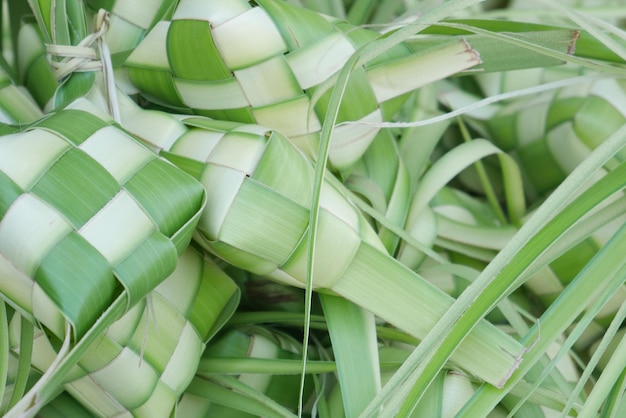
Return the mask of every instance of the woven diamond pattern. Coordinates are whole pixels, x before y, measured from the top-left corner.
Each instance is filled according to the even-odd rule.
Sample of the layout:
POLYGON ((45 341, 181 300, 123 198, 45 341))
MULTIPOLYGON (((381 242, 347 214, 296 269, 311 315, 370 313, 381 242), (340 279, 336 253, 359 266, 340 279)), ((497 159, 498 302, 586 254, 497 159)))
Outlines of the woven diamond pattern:
MULTIPOLYGON (((171 21, 160 21, 126 61, 131 80, 148 98, 160 104, 181 109, 192 109, 195 113, 218 119, 260 124, 278 130, 309 152, 313 152, 324 117, 330 92, 326 92, 314 106, 312 100, 316 88, 339 70, 350 56, 362 45, 378 36, 376 32, 350 26, 344 22, 281 2, 270 0, 259 1, 257 7, 245 2, 194 1, 182 0, 171 21)), ((376 90, 363 67, 351 76, 344 103, 351 103, 341 107, 338 121, 355 121, 380 122, 395 111, 399 103, 390 99, 407 92, 408 83, 391 94, 383 89, 376 90)), ((361 153, 373 138, 378 129, 371 126, 339 127, 334 141, 345 146, 356 146, 361 153)), ((372 70, 381 64, 401 60, 412 54, 407 47, 400 45, 367 64, 372 70)), ((334 161, 331 153, 331 162, 343 165, 341 160, 334 161)))
POLYGON ((109 29, 106 38, 113 62, 121 64, 141 41, 148 31, 160 20, 170 18, 176 5, 177 0, 143 0, 130 2, 122 0, 86 0, 85 4, 95 15, 101 8, 110 12, 109 29))
MULTIPOLYGON (((220 194, 221 199, 208 201, 198 225, 199 233, 195 237, 217 255, 237 266, 262 275, 275 275, 276 280, 302 287, 306 276, 307 248, 306 236, 308 229, 314 171, 310 160, 282 135, 261 126, 211 120, 198 117, 188 117, 182 119, 188 130, 163 151, 163 155, 198 178, 206 189, 220 194), (241 219, 255 219, 254 228, 249 225, 241 219)), ((333 232, 318 235, 318 245, 322 248, 337 248, 325 256, 323 263, 318 261, 314 286, 320 288, 330 288, 341 276, 353 254, 363 240, 376 247, 381 245, 375 234, 354 206, 349 202, 338 188, 326 182, 322 189, 320 208, 320 230, 333 232)))

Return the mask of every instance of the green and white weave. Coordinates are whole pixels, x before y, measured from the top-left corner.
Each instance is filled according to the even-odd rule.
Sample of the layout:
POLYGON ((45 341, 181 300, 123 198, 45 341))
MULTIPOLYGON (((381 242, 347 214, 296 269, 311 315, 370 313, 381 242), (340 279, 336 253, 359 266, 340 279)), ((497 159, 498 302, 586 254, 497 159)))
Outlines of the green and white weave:
MULTIPOLYGON (((235 0, 229 2, 181 0, 171 20, 158 22, 126 61, 131 82, 150 100, 177 110, 211 117, 217 119, 259 124, 280 131, 311 156, 316 156, 318 138, 326 113, 330 91, 320 94, 319 90, 346 62, 360 47, 381 36, 378 32, 353 26, 343 21, 274 0, 249 1, 235 0)), ((479 55, 459 38, 416 53, 406 45, 400 44, 352 72, 336 122, 357 121, 376 124, 389 119, 398 109, 403 100, 398 97, 423 85, 466 69, 480 63, 479 55)), ((350 124, 337 127, 331 145, 329 160, 333 166, 340 169, 348 167, 361 156, 379 130, 378 126, 350 124)))
MULTIPOLYGON (((236 284, 210 260, 190 247, 180 256, 175 271, 113 325, 93 343, 67 377, 64 386, 70 394, 93 413, 102 417, 146 417, 169 416, 185 389, 193 378, 206 342, 220 329, 234 311, 239 301, 239 290, 236 284)), ((38 332, 35 338, 33 357, 33 366, 42 371, 47 369, 57 354, 44 333, 38 332)), ((13 324, 15 331, 19 329, 19 324, 13 324)))
POLYGON ((170 19, 178 0, 160 0, 156 1, 150 0, 141 1, 105 0, 86 0, 85 5, 95 14, 99 9, 104 9, 110 12, 109 21, 109 28, 106 38, 112 61, 114 65, 120 65, 141 41, 152 27, 161 20, 170 19))
POLYGON ((198 182, 142 145, 118 127, 87 112, 76 110, 63 110, 48 115, 22 131, 0 137, 0 295, 22 315, 43 325, 58 337, 63 338, 66 323, 71 324, 75 339, 82 336, 121 292, 125 292, 128 309, 154 288, 174 270, 177 258, 188 245, 205 201, 205 192, 198 182))

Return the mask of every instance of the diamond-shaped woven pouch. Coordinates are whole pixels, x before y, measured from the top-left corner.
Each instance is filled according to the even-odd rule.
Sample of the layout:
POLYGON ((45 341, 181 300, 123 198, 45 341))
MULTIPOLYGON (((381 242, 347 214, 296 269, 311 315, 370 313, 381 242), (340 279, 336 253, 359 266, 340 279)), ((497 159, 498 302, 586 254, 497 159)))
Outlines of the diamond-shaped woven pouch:
MULTIPOLYGON (((195 241, 230 264, 287 285, 306 287, 307 279, 309 221, 314 179, 314 164, 285 137, 276 131, 257 125, 212 120, 197 116, 179 117, 184 125, 182 134, 168 141, 161 139, 162 155, 201 181, 206 190, 219 197, 208 201, 194 236, 195 241)), ((347 196, 344 186, 329 174, 321 185, 312 284, 313 289, 335 292, 418 338, 423 338, 454 301, 451 297, 390 256, 369 223, 347 196)), ((520 352, 519 343, 486 321, 480 324, 454 354, 454 361, 472 368, 471 372, 498 385, 510 369, 513 359, 508 353, 520 352), (488 361, 480 365, 471 359, 473 349, 489 352, 488 361)))
MULTIPOLYGON (((320 86, 332 77, 360 47, 380 36, 378 32, 353 26, 343 21, 275 0, 262 0, 255 2, 236 0, 225 2, 217 0, 201 1, 181 0, 171 20, 158 22, 125 62, 131 82, 149 99, 159 104, 218 119, 259 124, 280 131, 311 156, 315 154, 331 91, 325 91, 314 104, 320 86)), ((379 123, 393 115, 403 100, 402 95, 422 85, 460 70, 457 66, 441 63, 438 55, 424 63, 423 53, 415 53, 403 44, 399 44, 351 73, 336 122, 353 121, 379 123), (441 68, 433 73, 432 68, 441 68)), ((353 124, 336 127, 329 160, 336 168, 344 168, 356 161, 373 139, 379 127, 353 124)), ((462 57, 469 51, 466 44, 458 44, 452 55, 462 57)), ((462 65, 468 67, 478 63, 476 55, 470 52, 462 65)))
POLYGON ((122 129, 87 112, 78 110, 62 110, 45 117, 22 131, 0 136, 0 295, 25 317, 41 324, 59 337, 63 335, 66 322, 71 324, 76 338, 80 338, 121 292, 125 292, 128 309, 145 296, 174 270, 178 256, 187 247, 205 201, 204 189, 197 181, 138 142, 122 129))
MULTIPOLYGON (((187 117, 182 120, 189 129, 161 154, 200 180, 205 187, 221 197, 208 202, 198 225, 196 237, 198 241, 209 245, 211 251, 238 267, 262 275, 272 274, 278 270, 289 271, 280 280, 304 288, 307 236, 314 172, 312 162, 281 134, 261 126, 233 122, 215 121, 200 117, 187 117), (290 278, 290 273, 299 279, 290 278)), ((328 251, 328 257, 316 264, 317 279, 313 285, 317 288, 330 288, 339 277, 363 239, 377 249, 384 250, 372 229, 361 214, 343 195, 339 186, 325 181, 322 193, 320 220, 325 230, 333 231, 332 235, 320 235, 318 245, 328 251)))
MULTIPOLYGON (((100 336, 92 344, 66 378, 64 388, 76 399, 96 415, 105 417, 118 416, 150 417, 169 416, 175 405, 194 375, 206 343, 222 326, 234 311, 239 301, 239 290, 235 282, 209 259, 190 247, 181 256, 173 273, 100 336)), ((57 354, 49 341, 41 331, 36 334, 33 356, 33 365, 44 372, 57 354)), ((13 324, 14 331, 20 327, 13 324)))

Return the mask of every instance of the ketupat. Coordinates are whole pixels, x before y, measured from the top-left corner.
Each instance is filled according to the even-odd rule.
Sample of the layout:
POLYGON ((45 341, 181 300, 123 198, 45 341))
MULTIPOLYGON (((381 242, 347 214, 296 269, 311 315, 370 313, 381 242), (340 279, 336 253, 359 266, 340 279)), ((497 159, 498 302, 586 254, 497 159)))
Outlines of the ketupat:
POLYGON ((162 20, 170 19, 177 5, 178 0, 165 0, 151 1, 139 0, 130 2, 122 0, 85 0, 86 9, 96 15, 102 8, 109 12, 108 30, 106 38, 113 65, 117 67, 123 63, 154 25, 162 20))
MULTIPOLYGON (((192 112, 210 117, 247 123, 257 123, 280 131, 312 157, 317 155, 319 137, 331 91, 319 94, 330 87, 328 82, 356 50, 380 36, 377 32, 352 26, 345 22, 274 0, 257 1, 254 5, 241 0, 227 2, 182 0, 179 4, 171 20, 159 22, 147 35, 125 62, 131 82, 148 98, 175 111, 192 112)), ((397 98, 423 85, 461 71, 480 63, 479 55, 461 39, 443 40, 438 47, 416 52, 401 44, 352 72, 337 122, 358 121, 379 123, 393 115, 402 103, 397 98)), ((329 157, 330 162, 336 169, 347 169, 362 155, 380 128, 370 125, 346 125, 336 129, 329 157)))
MULTIPOLYGON (((626 104, 624 80, 606 78, 584 82, 529 98, 521 98, 503 106, 487 122, 488 135, 501 147, 516 157, 524 168, 526 192, 533 199, 540 199, 552 190, 594 149, 626 121, 626 104), (550 167, 541 176, 537 167, 550 167), (528 129, 527 120, 534 120, 533 129, 528 129), (597 118, 598 113, 603 115, 602 121, 597 118)), ((571 71, 548 69, 542 71, 545 80, 573 77, 581 73, 582 69, 572 68, 571 71)), ((608 170, 626 158, 625 152, 620 152, 607 165, 608 170)), ((532 78, 538 71, 525 72, 532 78)), ((485 77, 485 84, 490 82, 489 77, 485 77)), ((524 78, 523 71, 519 78, 524 78)))
MULTIPOLYGON (((190 246, 181 256, 173 273, 115 323, 93 343, 64 380, 64 388, 92 413, 102 417, 117 416, 151 417, 167 415, 174 410, 179 399, 193 377, 206 343, 228 319, 237 306, 239 294, 236 284, 212 262, 190 246)), ((37 331, 32 362, 34 367, 43 373, 49 368, 58 351, 43 331, 37 331)), ((15 332, 11 335, 13 348, 19 355, 15 332)), ((12 324, 14 331, 20 318, 16 315, 12 324)))
MULTIPOLYGON (((208 201, 198 226, 195 240, 208 250, 235 266, 289 285, 305 287, 306 281, 308 214, 312 191, 313 163, 279 133, 257 125, 212 120, 200 117, 180 117, 180 121, 164 113, 125 109, 122 113, 128 118, 122 122, 130 130, 161 150, 161 154, 200 180, 206 188, 222 197, 208 201)), ((329 177, 323 187, 313 289, 337 293, 419 338, 423 337, 452 302, 451 298, 388 255, 374 231, 352 203, 345 197, 342 185, 329 177)), ((517 342, 483 321, 453 358, 473 373, 495 385, 501 385, 514 367, 523 349, 517 342), (484 363, 476 357, 476 352, 491 352, 484 363)))
MULTIPOLYGON (((38 323, 59 340, 79 344, 98 321, 117 319, 105 313, 113 303, 121 302, 123 311, 129 310, 174 271, 178 257, 188 246, 206 197, 200 184, 148 149, 126 132, 86 112, 75 110, 63 110, 48 115, 31 125, 0 137, 0 175, 2 179, 0 235, 0 289, 3 299, 19 313, 23 320, 38 323), (123 150, 124 158, 119 158, 111 149, 123 150), (32 149, 46 150, 33 154, 32 149)), ((15 407, 22 411, 27 405, 19 404, 15 407)))
MULTIPOLYGON (((185 164, 185 163, 182 159, 178 159, 174 156, 170 155, 170 158, 177 161, 180 164, 185 164)), ((176 141, 174 140, 179 136, 177 135, 169 135, 168 140, 176 141)), ((194 170, 193 165, 195 164, 191 164, 186 166, 189 169, 194 170)), ((184 131, 185 127, 181 125, 177 128, 180 130, 184 131), (180 129, 181 127, 182 126, 183 129, 180 129)), ((176 129, 171 130, 173 131, 169 131, 170 134, 175 133, 176 129)), ((131 38, 133 39, 137 39, 138 37, 136 36, 131 38)), ((165 148, 171 144, 166 144, 165 148)), ((93 5, 96 2, 92 2, 93 5)), ((197 121, 201 119, 195 119, 197 121)), ((188 119, 191 120, 195 120, 193 119, 188 119)), ((382 248, 381 246, 379 249, 382 248)))
POLYGON ((91 114, 76 110, 65 110, 48 115, 24 130, 0 138, 0 169, 2 181, 0 236, 1 289, 3 295, 21 314, 46 326, 59 338, 64 339, 66 322, 72 325, 72 337, 79 340, 123 289, 127 294, 127 310, 174 270, 177 258, 188 245, 206 198, 204 191, 199 183, 146 148, 128 134, 91 114), (125 150, 121 160, 113 150, 125 150), (32 149, 47 150, 33 154, 32 149))
MULTIPOLYGON (((177 1, 167 0, 161 1, 158 6, 153 2, 146 4, 140 1, 128 2, 106 2, 97 0, 82 2, 65 2, 56 5, 54 9, 48 9, 45 3, 30 3, 36 19, 28 17, 19 27, 17 38, 19 47, 15 65, 20 83, 29 89, 40 106, 49 110, 65 106, 71 100, 87 92, 95 82, 101 83, 101 74, 94 73, 101 64, 96 53, 90 47, 91 45, 83 43, 82 49, 71 49, 81 41, 80 37, 87 38, 89 31, 96 31, 100 29, 90 27, 96 25, 85 18, 91 13, 95 21, 100 10, 107 9, 109 13, 104 21, 106 42, 112 65, 116 67, 121 65, 155 23, 170 16, 177 1), (67 68, 71 71, 82 72, 68 77, 67 68), (73 13, 61 13, 66 8, 75 9, 73 13), (76 34, 72 39, 63 32, 70 32, 76 34), (91 70, 86 72, 85 65, 91 65, 91 70), (78 90, 78 96, 73 92, 78 90), (54 23, 55 27, 49 27, 54 23)), ((123 71, 116 71, 116 83, 123 85, 124 75, 123 71)))
MULTIPOLYGON (((524 177, 524 191, 531 205, 536 205, 558 186, 575 167, 624 122, 626 113, 626 100, 624 96, 624 80, 618 76, 592 72, 576 65, 570 65, 563 67, 521 70, 502 73, 486 73, 475 76, 477 87, 487 97, 546 86, 532 95, 526 94, 468 112, 463 116, 464 120, 481 135, 489 139, 517 160, 524 177), (601 113, 606 119, 599 120, 596 116, 601 113)), ((480 100, 479 96, 449 83, 439 90, 442 102, 453 110, 480 100)), ((625 158, 624 151, 620 151, 605 167, 609 170, 625 158)), ((471 189, 477 189, 476 178, 465 175, 466 186, 471 189)))

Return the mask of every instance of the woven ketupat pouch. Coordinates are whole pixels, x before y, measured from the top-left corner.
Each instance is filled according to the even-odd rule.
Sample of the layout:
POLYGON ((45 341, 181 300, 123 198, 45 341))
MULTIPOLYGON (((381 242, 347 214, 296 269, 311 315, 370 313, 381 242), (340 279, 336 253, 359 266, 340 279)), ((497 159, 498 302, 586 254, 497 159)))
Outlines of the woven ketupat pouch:
MULTIPOLYGON (((179 258, 174 272, 103 333, 98 336, 67 375, 63 383, 64 389, 96 416, 109 417, 133 416, 142 417, 168 416, 195 375, 205 344, 226 322, 238 306, 239 290, 236 283, 213 262, 189 246, 179 258)), ((43 372, 49 369, 58 355, 58 348, 53 345, 44 333, 37 329, 35 333, 32 362, 33 367, 43 372)), ((11 345, 15 351, 21 350, 18 324, 12 324, 11 345)), ((16 314, 12 321, 21 320, 16 314)))
POLYGON ((128 309, 165 279, 174 270, 178 257, 188 245, 206 199, 203 187, 193 178, 158 156, 120 128, 85 111, 67 109, 52 113, 23 130, 4 128, 3 133, 14 131, 0 137, 0 295, 22 315, 41 324, 61 338, 67 323, 71 324, 75 338, 80 338, 119 295, 124 291, 128 309))

